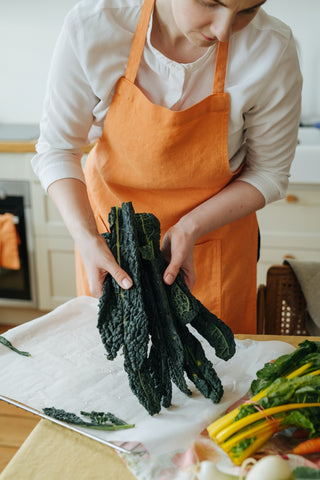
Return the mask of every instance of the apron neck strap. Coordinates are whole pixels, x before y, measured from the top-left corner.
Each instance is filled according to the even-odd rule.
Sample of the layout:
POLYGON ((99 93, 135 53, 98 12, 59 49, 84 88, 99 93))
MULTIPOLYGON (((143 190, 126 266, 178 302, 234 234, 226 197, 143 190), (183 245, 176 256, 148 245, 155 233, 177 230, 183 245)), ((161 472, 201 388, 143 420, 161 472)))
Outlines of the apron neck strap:
MULTIPOLYGON (((136 78, 142 55, 150 19, 154 6, 155 0, 145 0, 141 10, 140 16, 134 36, 132 45, 125 74, 125 78, 134 84, 136 78)), ((227 64, 229 42, 219 42, 218 47, 213 86, 213 93, 224 93, 225 80, 227 64)))
POLYGON ((216 62, 214 78, 213 87, 213 93, 224 93, 225 81, 227 65, 229 41, 225 42, 219 42, 218 47, 216 62))
POLYGON ((154 6, 155 0, 145 0, 141 10, 140 16, 134 36, 130 54, 125 74, 125 78, 134 84, 136 78, 142 55, 150 19, 151 14, 154 6))

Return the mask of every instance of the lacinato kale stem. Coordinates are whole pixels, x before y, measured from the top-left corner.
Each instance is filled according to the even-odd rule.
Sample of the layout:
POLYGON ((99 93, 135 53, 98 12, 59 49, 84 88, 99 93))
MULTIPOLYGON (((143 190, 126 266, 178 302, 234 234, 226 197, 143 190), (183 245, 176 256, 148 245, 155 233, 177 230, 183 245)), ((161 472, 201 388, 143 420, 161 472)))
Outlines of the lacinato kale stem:
POLYGON ((4 337, 2 336, 0 336, 0 343, 9 348, 13 351, 19 354, 19 355, 26 356, 30 357, 32 355, 28 352, 24 351, 22 351, 14 347, 11 342, 4 337))

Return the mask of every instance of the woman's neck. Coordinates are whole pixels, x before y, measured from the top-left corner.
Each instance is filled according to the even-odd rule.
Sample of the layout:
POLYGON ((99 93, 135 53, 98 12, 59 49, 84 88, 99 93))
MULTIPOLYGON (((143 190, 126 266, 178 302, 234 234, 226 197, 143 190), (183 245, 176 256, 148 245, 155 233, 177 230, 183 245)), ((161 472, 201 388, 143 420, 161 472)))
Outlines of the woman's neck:
POLYGON ((171 3, 167 0, 156 0, 153 15, 153 22, 151 34, 151 42, 154 47, 167 57, 179 63, 191 63, 195 61, 205 54, 207 47, 199 47, 194 45, 184 36, 175 23, 171 8, 171 3))

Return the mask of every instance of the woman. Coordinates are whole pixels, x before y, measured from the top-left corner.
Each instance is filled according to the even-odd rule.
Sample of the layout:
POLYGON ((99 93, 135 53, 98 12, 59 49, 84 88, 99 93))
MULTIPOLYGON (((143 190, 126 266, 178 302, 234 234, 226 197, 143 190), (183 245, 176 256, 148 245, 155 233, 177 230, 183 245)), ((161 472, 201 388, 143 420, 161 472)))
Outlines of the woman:
POLYGON ((100 234, 108 228, 107 216, 111 206, 131 200, 136 212, 153 212, 161 222, 163 252, 169 263, 163 278, 170 286, 180 270, 195 295, 237 333, 255 333, 256 271, 258 230, 255 212, 267 204, 284 196, 287 187, 290 164, 294 156, 300 112, 301 78, 294 41, 290 29, 279 21, 267 15, 260 7, 264 2, 260 0, 83 0, 67 16, 54 54, 41 125, 41 134, 32 166, 58 208, 77 246, 77 293, 100 296, 105 275, 110 273, 125 290, 133 285, 130 276, 119 267, 100 234), (80 162, 82 146, 98 139, 86 162, 84 178, 80 162))

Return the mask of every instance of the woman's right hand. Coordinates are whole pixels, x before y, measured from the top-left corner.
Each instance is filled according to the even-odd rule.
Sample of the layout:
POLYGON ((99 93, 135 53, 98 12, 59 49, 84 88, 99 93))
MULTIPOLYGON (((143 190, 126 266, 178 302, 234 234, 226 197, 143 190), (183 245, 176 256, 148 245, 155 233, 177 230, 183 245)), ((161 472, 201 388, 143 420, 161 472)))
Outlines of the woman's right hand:
POLYGON ((98 232, 94 216, 89 201, 85 184, 81 180, 70 178, 63 178, 52 183, 48 189, 48 193, 58 208, 69 231, 76 244, 86 270, 91 294, 96 297, 101 297, 103 282, 107 274, 110 274, 123 289, 127 289, 131 287, 133 282, 129 275, 119 266, 111 252, 105 240, 98 232))
POLYGON ((116 261, 105 240, 101 235, 98 234, 77 243, 77 247, 83 262, 87 275, 88 282, 91 294, 95 297, 99 298, 102 293, 103 283, 107 274, 111 275, 122 289, 129 289, 132 285, 132 280, 128 274, 122 269, 116 261))

